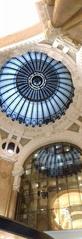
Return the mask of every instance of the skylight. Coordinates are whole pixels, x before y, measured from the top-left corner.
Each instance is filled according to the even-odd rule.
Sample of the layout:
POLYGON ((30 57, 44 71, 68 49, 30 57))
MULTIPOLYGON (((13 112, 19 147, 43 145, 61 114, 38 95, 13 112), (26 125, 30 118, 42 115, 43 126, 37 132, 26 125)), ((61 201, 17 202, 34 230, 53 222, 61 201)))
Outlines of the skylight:
POLYGON ((12 120, 17 120, 21 123, 23 123, 27 126, 30 125, 34 127, 36 125, 40 126, 43 124, 47 124, 52 121, 54 122, 57 118, 59 119, 63 115, 70 104, 74 95, 74 88, 70 72, 63 63, 54 59, 50 57, 46 54, 42 52, 27 52, 20 56, 11 58, 10 60, 5 63, 1 69, 0 80, 0 102, 1 110, 6 113, 7 116, 12 118, 12 120))
POLYGON ((7 0, 1 0, 0 3, 1 8, 0 17, 0 38, 23 30, 31 27, 40 23, 40 18, 38 13, 36 4, 36 0, 29 0, 31 1, 23 0, 13 0, 15 1, 7 0))

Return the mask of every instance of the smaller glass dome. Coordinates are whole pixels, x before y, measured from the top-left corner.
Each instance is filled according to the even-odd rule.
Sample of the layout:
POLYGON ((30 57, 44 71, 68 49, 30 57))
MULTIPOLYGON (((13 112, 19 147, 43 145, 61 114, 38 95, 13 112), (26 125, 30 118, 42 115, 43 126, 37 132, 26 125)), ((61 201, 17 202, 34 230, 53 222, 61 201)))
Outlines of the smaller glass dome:
POLYGON ((82 164, 80 158, 81 153, 80 149, 75 146, 74 146, 70 144, 62 143, 58 143, 53 145, 50 146, 50 145, 39 150, 35 153, 34 158, 34 164, 36 168, 37 169, 41 172, 53 177, 55 176, 72 175, 74 173, 76 173, 81 170, 82 166, 82 164))
POLYGON ((30 227, 36 228, 41 231, 53 231, 73 229, 77 229, 82 228, 82 160, 81 156, 82 152, 78 147, 69 143, 64 143, 60 142, 62 143, 57 143, 46 146, 41 148, 27 158, 24 164, 24 173, 21 178, 20 192, 18 196, 16 211, 16 220, 18 220, 30 227))

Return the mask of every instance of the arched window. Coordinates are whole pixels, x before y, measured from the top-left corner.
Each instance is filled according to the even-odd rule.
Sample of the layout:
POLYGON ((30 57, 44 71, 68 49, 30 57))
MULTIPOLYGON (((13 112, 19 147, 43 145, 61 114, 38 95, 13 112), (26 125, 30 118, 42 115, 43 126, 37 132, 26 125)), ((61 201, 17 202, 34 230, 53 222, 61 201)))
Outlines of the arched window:
POLYGON ((24 174, 22 177, 20 191, 18 197, 16 212, 16 219, 27 224, 29 226, 43 231, 48 230, 56 230, 73 229, 82 228, 82 158, 81 160, 82 151, 76 146, 69 143, 58 143, 57 143, 43 147, 31 155, 26 161, 24 165, 24 174))

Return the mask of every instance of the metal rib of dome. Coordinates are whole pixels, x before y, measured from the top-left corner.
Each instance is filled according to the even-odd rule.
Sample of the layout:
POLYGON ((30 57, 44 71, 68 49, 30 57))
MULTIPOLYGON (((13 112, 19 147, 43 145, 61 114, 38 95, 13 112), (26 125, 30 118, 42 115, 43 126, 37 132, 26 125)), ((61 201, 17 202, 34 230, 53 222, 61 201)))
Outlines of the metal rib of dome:
POLYGON ((46 54, 41 52, 27 52, 26 54, 16 57, 11 58, 10 60, 6 62, 1 69, 0 76, 0 102, 1 110, 7 113, 5 114, 13 119, 11 120, 17 120, 21 123, 25 123, 25 125, 30 125, 34 126, 39 125, 46 124, 59 118, 63 115, 71 102, 74 95, 74 89, 70 73, 66 67, 62 62, 56 60, 50 57, 46 54))
POLYGON ((72 175, 74 173, 78 173, 76 172, 81 171, 82 165, 80 159, 81 151, 77 148, 75 146, 61 143, 62 144, 54 144, 56 145, 46 147, 38 151, 37 152, 35 155, 34 164, 35 166, 40 172, 45 173, 49 176, 59 176, 72 175))

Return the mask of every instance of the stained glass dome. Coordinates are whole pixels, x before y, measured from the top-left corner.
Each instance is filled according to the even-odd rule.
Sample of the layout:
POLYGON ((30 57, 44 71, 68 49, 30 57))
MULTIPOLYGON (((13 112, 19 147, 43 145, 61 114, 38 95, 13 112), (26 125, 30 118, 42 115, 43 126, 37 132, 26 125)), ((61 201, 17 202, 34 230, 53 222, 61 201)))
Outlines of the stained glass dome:
POLYGON ((73 84, 70 73, 66 66, 61 62, 54 59, 50 57, 46 54, 42 52, 28 52, 20 56, 14 57, 10 59, 2 66, 0 73, 0 102, 1 110, 9 117, 13 120, 17 120, 21 123, 24 123, 27 127, 28 125, 37 126, 35 125, 41 126, 42 124, 46 124, 59 118, 63 115, 71 102, 74 95, 74 89, 73 84))
POLYGON ((46 173, 49 176, 59 176, 72 175, 74 172, 74 174, 80 171, 82 167, 82 164, 80 159, 81 151, 77 147, 70 144, 62 143, 58 143, 47 147, 45 147, 37 151, 35 155, 34 164, 37 170, 38 170, 42 173, 46 173))

